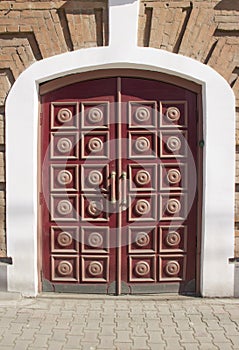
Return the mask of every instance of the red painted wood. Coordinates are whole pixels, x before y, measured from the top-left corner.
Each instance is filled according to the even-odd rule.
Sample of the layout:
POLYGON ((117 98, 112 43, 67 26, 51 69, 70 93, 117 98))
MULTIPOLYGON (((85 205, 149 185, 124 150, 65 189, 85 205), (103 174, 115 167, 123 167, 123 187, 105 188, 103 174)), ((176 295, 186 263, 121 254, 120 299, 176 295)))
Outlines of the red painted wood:
POLYGON ((42 211, 43 276, 55 286, 61 284, 67 285, 88 286, 90 292, 92 287, 98 285, 108 290, 109 286, 117 279, 117 251, 115 247, 118 233, 122 242, 121 253, 121 278, 124 283, 137 292, 141 285, 152 290, 152 284, 159 293, 162 286, 179 283, 180 292, 187 290, 187 283, 195 279, 196 275, 197 197, 195 197, 188 218, 185 213, 195 178, 184 144, 185 136, 192 152, 192 157, 197 163, 197 141, 196 94, 174 85, 150 80, 135 78, 121 78, 121 115, 117 114, 117 77, 77 83, 57 90, 42 96, 43 113, 41 142, 42 146, 42 176, 44 199, 42 211), (116 199, 121 201, 115 205, 106 201, 113 189, 110 174, 116 170, 116 199), (128 208, 123 208, 124 184, 123 172, 127 173, 127 187, 125 192, 128 208), (172 212, 176 206, 182 206, 175 216, 172 212), (182 146, 173 152, 178 143, 182 146), (53 138, 53 147, 48 148, 53 138), (119 147, 122 157, 118 157, 119 147), (118 204, 121 211, 116 211, 118 204), (116 124, 120 117, 120 125, 116 124), (69 144, 73 145, 68 151, 69 144), (54 199, 50 203, 50 196, 54 199))

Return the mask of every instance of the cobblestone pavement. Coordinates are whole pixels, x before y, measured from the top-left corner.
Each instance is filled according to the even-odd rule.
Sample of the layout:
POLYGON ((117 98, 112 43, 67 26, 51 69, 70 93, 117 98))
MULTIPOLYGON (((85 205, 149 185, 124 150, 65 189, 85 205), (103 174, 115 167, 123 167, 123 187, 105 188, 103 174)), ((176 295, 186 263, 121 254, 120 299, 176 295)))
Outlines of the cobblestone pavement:
POLYGON ((147 296, 143 297, 113 297, 77 296, 69 295, 49 297, 44 295, 35 299, 15 297, 13 298, 0 293, 0 350, 15 349, 19 350, 26 349, 43 349, 58 350, 62 349, 73 350, 80 349, 84 350, 109 349, 128 350, 126 349, 144 350, 148 349, 157 350, 197 349, 204 350, 221 349, 219 350, 239 349, 239 299, 209 299, 178 297, 147 296))

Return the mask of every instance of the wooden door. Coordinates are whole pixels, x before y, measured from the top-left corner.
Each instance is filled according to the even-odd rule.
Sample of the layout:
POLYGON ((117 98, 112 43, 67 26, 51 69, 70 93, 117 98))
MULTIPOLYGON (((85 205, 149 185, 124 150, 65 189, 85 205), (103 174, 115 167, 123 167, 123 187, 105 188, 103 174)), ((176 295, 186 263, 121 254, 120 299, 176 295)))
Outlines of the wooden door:
POLYGON ((195 193, 196 174, 195 170, 197 133, 196 106, 196 94, 185 89, 167 83, 137 78, 119 78, 115 77, 81 82, 73 84, 44 95, 42 99, 41 131, 42 149, 42 187, 41 191, 42 225, 42 268, 43 290, 85 293, 151 293, 170 292, 195 293, 196 262, 197 210, 197 200, 195 193))

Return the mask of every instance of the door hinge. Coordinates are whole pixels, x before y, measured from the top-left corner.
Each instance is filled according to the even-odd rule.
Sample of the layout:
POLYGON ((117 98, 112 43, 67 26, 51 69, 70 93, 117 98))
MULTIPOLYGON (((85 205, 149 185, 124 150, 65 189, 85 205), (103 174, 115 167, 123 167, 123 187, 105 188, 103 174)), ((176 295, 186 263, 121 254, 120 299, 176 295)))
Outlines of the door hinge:
POLYGON ((40 112, 40 125, 42 125, 43 121, 43 112, 40 112))
POLYGON ((43 201, 44 197, 42 192, 40 192, 39 195, 39 202, 41 206, 43 203, 43 201))

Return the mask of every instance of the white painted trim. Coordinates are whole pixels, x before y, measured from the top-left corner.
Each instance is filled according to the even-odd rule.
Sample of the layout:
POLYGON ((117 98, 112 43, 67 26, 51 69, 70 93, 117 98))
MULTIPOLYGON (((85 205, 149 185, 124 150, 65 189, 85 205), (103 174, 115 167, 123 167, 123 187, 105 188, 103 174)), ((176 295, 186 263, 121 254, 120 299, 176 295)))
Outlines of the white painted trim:
MULTIPOLYGON (((116 50, 115 43, 107 47, 85 49, 63 54, 36 62, 22 73, 13 86, 7 99, 6 106, 6 167, 7 189, 7 239, 8 255, 13 257, 13 266, 8 267, 8 287, 9 291, 21 292, 25 295, 36 296, 38 291, 37 250, 37 204, 38 195, 37 190, 38 114, 38 87, 40 83, 70 74, 110 68, 131 68, 162 72, 187 79, 201 84, 203 89, 203 130, 205 143, 203 161, 204 166, 203 185, 203 207, 201 273, 201 292, 203 296, 232 296, 234 287, 234 271, 233 266, 228 264, 228 258, 233 256, 234 236, 234 152, 235 99, 232 90, 225 80, 211 68, 192 59, 157 49, 136 47, 135 32, 131 42, 126 39, 124 47, 121 39, 121 50, 116 50)), ((128 1, 138 12, 138 2, 131 0, 114 0, 118 3, 122 1, 126 12, 120 12, 122 16, 132 13, 132 6, 125 6, 128 1)), ((111 17, 110 23, 111 33, 113 24, 121 5, 116 4, 110 13, 111 17)), ((119 41, 121 36, 116 36, 119 41)), ((110 37, 113 43, 114 37, 110 37)))

